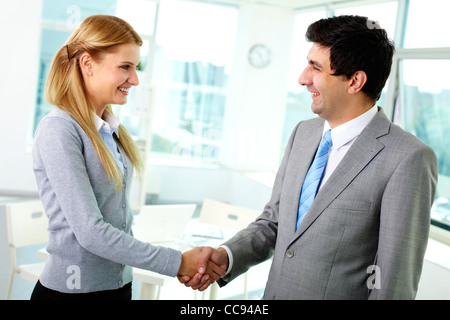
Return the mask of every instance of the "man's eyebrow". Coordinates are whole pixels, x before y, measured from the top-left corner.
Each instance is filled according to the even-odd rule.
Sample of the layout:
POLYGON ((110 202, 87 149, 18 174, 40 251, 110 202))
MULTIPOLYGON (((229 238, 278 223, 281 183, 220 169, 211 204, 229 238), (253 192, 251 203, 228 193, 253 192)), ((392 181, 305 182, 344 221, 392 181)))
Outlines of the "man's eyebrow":
POLYGON ((320 67, 318 68, 323 69, 323 66, 318 62, 314 60, 312 60, 308 58, 307 59, 309 64, 314 65, 317 67, 320 67))

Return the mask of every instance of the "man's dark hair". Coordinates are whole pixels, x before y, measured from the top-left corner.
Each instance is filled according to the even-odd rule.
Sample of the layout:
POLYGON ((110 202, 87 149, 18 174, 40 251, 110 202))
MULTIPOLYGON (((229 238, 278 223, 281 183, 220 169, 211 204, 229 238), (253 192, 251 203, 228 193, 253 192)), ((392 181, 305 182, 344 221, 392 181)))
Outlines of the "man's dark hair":
POLYGON ((321 46, 330 48, 330 65, 334 75, 343 75, 349 78, 357 71, 364 71, 367 75, 367 81, 361 90, 374 101, 376 101, 380 98, 382 90, 390 73, 392 63, 392 59, 395 49, 392 41, 388 38, 385 30, 380 28, 376 22, 370 20, 366 17, 356 16, 337 16, 313 22, 308 28, 306 34, 306 39, 321 46))

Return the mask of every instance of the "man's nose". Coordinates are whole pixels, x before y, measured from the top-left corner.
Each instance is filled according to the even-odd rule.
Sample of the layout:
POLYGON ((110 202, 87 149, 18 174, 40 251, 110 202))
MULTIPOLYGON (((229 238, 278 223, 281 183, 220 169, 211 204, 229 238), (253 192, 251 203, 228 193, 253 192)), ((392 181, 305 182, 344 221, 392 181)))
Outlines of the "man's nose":
POLYGON ((299 84, 303 86, 307 86, 311 84, 312 84, 311 79, 312 79, 311 74, 308 67, 306 67, 300 75, 298 81, 299 84))

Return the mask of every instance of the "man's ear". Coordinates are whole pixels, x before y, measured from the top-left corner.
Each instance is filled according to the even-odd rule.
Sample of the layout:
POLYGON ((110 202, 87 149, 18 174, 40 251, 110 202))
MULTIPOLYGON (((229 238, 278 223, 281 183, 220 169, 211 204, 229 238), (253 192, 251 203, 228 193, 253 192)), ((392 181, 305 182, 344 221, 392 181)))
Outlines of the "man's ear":
POLYGON ((355 94, 362 90, 362 89, 364 85, 367 81, 367 76, 365 72, 363 71, 356 71, 353 75, 349 80, 349 84, 348 91, 349 94, 355 94))
POLYGON ((80 67, 83 73, 88 75, 92 75, 93 62, 92 58, 88 53, 84 53, 79 59, 80 67))

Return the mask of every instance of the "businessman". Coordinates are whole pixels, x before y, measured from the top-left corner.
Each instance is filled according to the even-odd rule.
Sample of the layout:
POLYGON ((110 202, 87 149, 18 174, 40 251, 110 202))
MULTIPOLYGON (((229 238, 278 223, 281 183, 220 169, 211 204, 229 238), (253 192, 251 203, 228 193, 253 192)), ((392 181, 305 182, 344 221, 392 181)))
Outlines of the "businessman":
MULTIPOLYGON (((273 257, 263 299, 415 299, 429 233, 430 209, 434 198, 437 179, 437 160, 434 152, 417 138, 390 122, 381 108, 375 105, 390 73, 394 48, 383 29, 375 28, 367 18, 355 16, 339 16, 318 21, 309 26, 305 37, 313 44, 307 56, 307 65, 299 79, 299 83, 307 88, 312 97, 312 110, 319 118, 300 122, 294 130, 287 145, 283 159, 275 180, 271 197, 260 217, 218 249, 208 248, 199 259, 204 266, 208 258, 227 269, 227 273, 218 283, 223 286, 254 265, 273 257)), ((198 278, 179 277, 180 282, 195 289, 205 289, 210 283, 198 278)))

